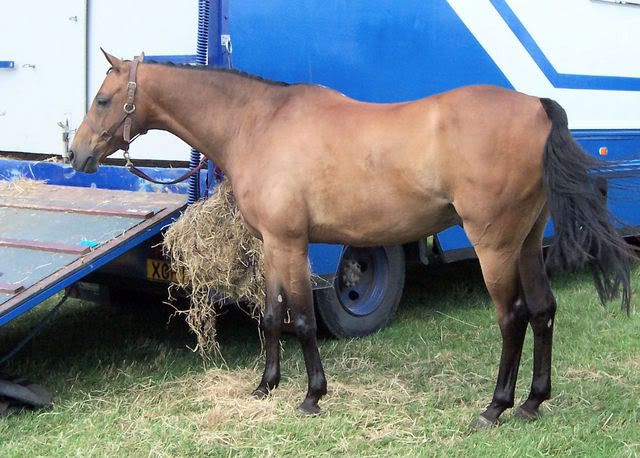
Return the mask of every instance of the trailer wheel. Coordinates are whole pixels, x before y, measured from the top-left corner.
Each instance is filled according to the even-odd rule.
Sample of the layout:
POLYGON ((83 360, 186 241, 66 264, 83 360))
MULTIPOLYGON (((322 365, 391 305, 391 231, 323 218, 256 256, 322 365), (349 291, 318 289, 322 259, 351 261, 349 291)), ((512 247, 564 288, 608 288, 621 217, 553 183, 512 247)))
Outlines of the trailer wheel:
POLYGON ((336 337, 343 338, 367 335, 386 326, 394 316, 403 292, 405 277, 405 258, 402 246, 386 246, 366 248, 346 247, 340 262, 333 287, 315 291, 316 311, 321 323, 329 333, 336 337))

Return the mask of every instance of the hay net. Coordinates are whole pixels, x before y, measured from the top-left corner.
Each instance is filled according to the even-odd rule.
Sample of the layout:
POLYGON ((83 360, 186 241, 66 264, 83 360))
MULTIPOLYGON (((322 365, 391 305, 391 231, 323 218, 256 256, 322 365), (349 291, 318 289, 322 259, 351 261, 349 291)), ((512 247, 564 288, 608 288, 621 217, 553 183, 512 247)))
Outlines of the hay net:
POLYGON ((265 301, 263 250, 262 242, 251 235, 245 227, 233 196, 230 181, 225 178, 210 198, 196 203, 188 208, 184 213, 166 232, 162 249, 177 273, 177 286, 185 289, 191 301, 189 309, 177 313, 184 313, 187 323, 197 338, 196 349, 204 356, 217 349, 216 332, 216 307, 229 302, 248 304, 252 315, 258 317, 263 309, 265 301))

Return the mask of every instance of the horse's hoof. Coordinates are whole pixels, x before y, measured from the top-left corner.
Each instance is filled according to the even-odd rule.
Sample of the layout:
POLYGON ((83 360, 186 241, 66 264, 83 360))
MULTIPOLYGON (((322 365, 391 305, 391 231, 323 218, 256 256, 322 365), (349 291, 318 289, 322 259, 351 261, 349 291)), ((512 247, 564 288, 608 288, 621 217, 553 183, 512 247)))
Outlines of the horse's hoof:
POLYGON ((514 414, 515 416, 523 419, 529 421, 533 421, 537 420, 540 416, 539 412, 537 410, 533 412, 527 410, 520 406, 515 410, 514 414))
POLYGON ((492 421, 480 414, 470 425, 470 432, 474 432, 492 427, 497 425, 498 421, 492 421))
POLYGON ((269 395, 268 391, 262 388, 257 388, 252 392, 252 396, 257 399, 260 400, 266 399, 269 395))
POLYGON ((305 415, 309 415, 313 416, 318 415, 322 412, 320 408, 317 404, 313 404, 305 401, 300 404, 298 408, 299 412, 300 412, 305 415))

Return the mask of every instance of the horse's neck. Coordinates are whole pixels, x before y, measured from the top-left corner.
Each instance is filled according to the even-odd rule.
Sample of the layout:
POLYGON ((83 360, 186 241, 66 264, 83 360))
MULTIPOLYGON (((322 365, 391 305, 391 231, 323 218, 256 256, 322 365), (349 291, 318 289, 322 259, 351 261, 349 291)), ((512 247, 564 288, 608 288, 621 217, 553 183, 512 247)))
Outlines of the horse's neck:
POLYGON ((226 173, 230 173, 233 160, 224 153, 230 150, 233 142, 237 141, 242 129, 251 129, 251 125, 269 112, 269 106, 272 102, 272 92, 276 89, 261 82, 227 72, 174 68, 155 65, 153 69, 155 73, 148 78, 148 93, 153 101, 153 105, 149 128, 165 130, 177 136, 212 160, 226 173))

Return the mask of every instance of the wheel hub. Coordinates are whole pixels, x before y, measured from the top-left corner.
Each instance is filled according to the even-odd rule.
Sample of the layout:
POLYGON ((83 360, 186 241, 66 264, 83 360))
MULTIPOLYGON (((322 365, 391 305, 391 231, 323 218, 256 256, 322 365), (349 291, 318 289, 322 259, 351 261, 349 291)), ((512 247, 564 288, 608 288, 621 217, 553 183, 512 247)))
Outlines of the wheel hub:
POLYGON ((352 287, 356 285, 360 280, 362 275, 362 267, 359 262, 353 259, 349 259, 344 262, 342 274, 342 281, 346 287, 352 287))

